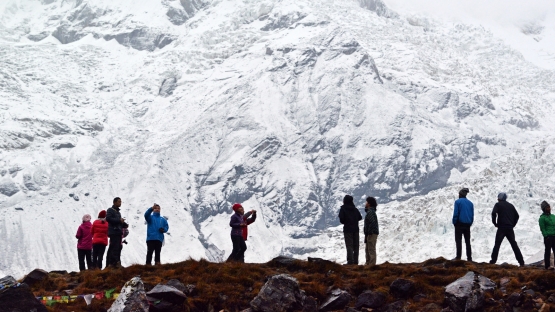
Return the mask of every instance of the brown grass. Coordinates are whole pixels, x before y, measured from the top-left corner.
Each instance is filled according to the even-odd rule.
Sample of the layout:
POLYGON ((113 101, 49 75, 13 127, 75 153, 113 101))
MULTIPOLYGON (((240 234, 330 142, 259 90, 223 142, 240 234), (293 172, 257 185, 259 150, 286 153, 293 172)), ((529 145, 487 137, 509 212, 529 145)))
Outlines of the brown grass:
MULTIPOLYGON (((498 289, 492 294, 487 295, 488 303, 484 311, 503 311, 504 308, 499 301, 514 292, 520 292, 523 285, 536 292, 535 298, 527 298, 523 303, 521 311, 536 311, 533 299, 540 298, 545 301, 555 290, 555 272, 536 268, 520 268, 513 266, 470 263, 462 261, 449 261, 442 258, 428 260, 419 264, 394 264, 386 263, 375 267, 355 266, 343 266, 332 263, 311 263, 303 261, 296 261, 288 266, 272 262, 265 264, 213 263, 202 260, 189 260, 179 263, 150 267, 135 265, 126 268, 91 271, 70 275, 52 275, 32 288, 37 296, 48 296, 59 295, 73 283, 79 283, 74 290, 74 294, 87 294, 114 288, 119 292, 124 283, 135 276, 141 276, 147 291, 159 283, 164 283, 171 279, 179 279, 182 283, 195 285, 198 295, 189 298, 183 311, 201 311, 216 310, 240 311, 249 307, 249 303, 258 293, 268 276, 285 273, 294 276, 299 282, 301 289, 321 303, 326 300, 328 292, 335 288, 345 289, 354 297, 349 306, 354 306, 356 297, 366 290, 380 291, 387 294, 387 303, 396 301, 389 293, 389 286, 395 279, 400 277, 412 280, 416 283, 416 294, 425 295, 423 299, 418 300, 409 299, 411 311, 418 311, 430 303, 436 303, 443 307, 444 287, 470 271, 475 271, 491 279, 499 285, 500 279, 509 276, 510 282, 506 285, 507 293, 503 293, 498 289)), ((104 311, 109 308, 113 301, 108 299, 96 300, 88 308, 82 298, 76 302, 68 304, 57 304, 49 311, 104 311)))

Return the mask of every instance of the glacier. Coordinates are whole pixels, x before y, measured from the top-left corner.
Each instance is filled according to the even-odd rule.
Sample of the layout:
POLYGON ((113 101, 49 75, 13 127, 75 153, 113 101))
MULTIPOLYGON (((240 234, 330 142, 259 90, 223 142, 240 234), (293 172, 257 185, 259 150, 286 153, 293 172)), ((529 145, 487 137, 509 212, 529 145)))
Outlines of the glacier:
MULTIPOLYGON (((475 261, 489 261, 495 233, 490 214, 498 192, 505 191, 522 216, 514 232, 526 259, 544 248, 538 224, 541 200, 549 200, 555 189, 554 164, 555 69, 532 60, 486 26, 395 12, 380 0, 260 0, 119 0, 5 0, 0 7, 0 274, 20 276, 35 268, 77 270, 76 233, 82 214, 96 215, 117 196, 123 198, 122 214, 130 224, 129 244, 122 249, 122 265, 144 263, 146 230, 142 213, 156 201, 171 225, 162 254, 162 262, 175 262, 189 258, 223 261, 231 251, 228 223, 234 201, 259 211, 258 220, 250 227, 246 262, 265 262, 279 255, 299 257, 316 256, 345 263, 343 241, 337 215, 344 194, 351 194, 361 209, 366 196, 377 196, 381 235, 378 240, 378 262, 415 262, 438 256, 454 257, 454 229, 450 223, 453 203, 460 187, 468 187, 477 211, 472 240, 475 261)), ((539 45, 553 46, 552 28, 539 26, 528 32, 539 45)), ((517 263, 507 242, 503 243, 498 262, 517 263)))

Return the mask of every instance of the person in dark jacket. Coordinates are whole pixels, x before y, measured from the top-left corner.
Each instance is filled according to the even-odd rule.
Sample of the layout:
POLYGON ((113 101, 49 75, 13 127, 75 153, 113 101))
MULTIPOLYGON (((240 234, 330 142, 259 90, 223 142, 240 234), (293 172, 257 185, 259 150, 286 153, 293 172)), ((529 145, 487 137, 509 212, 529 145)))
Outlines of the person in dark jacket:
POLYGON ((123 227, 125 223, 125 219, 121 217, 120 209, 122 202, 120 198, 116 197, 113 201, 113 206, 107 210, 106 219, 109 225, 108 229, 109 245, 107 256, 107 266, 111 266, 116 267, 121 266, 121 262, 120 258, 121 254, 123 227))
POLYGON ((452 221, 455 228, 456 254, 455 260, 460 260, 462 253, 462 237, 464 236, 466 247, 466 255, 468 261, 472 261, 471 240, 471 234, 470 229, 473 223, 474 217, 474 206, 472 202, 466 198, 469 192, 469 188, 464 188, 459 191, 459 199, 456 200, 454 204, 454 211, 452 221))
POLYGON ((76 234, 76 238, 78 239, 77 250, 78 248, 78 253, 79 267, 80 271, 89 270, 93 269, 91 257, 91 254, 93 246, 93 237, 91 231, 92 224, 90 223, 91 217, 89 214, 85 214, 82 218, 82 223, 79 227, 76 234), (86 269, 85 266, 85 259, 86 261, 86 269))
POLYGON ((164 234, 169 230, 169 226, 167 220, 160 215, 161 207, 156 203, 145 212, 144 216, 147 223, 147 239, 146 237, 147 248, 146 265, 151 265, 153 252, 155 254, 155 264, 157 265, 161 264, 160 254, 164 240, 164 234))
POLYGON ((497 260, 500 247, 502 242, 505 237, 508 239, 517 260, 520 266, 524 266, 524 262, 523 257, 515 239, 514 228, 518 222, 519 218, 519 215, 514 206, 510 203, 506 201, 507 197, 506 193, 498 193, 498 201, 495 205, 492 212, 492 221, 497 230, 495 241, 495 243, 491 257, 490 263, 495 264, 497 260))
POLYGON ((549 204, 545 200, 541 204, 541 208, 543 212, 539 219, 539 223, 540 229, 544 238, 544 244, 545 248, 544 255, 544 261, 545 269, 550 269, 551 260, 551 256, 552 250, 555 254, 555 215, 551 214, 551 209, 549 204))
POLYGON ((366 249, 365 247, 366 257, 366 261, 365 265, 376 265, 377 256, 376 253, 376 248, 377 240, 379 233, 379 229, 377 216, 376 211, 378 203, 374 197, 368 197, 366 200, 365 207, 366 215, 364 221, 364 230, 366 249))
POLYGON ((92 263, 94 268, 102 269, 102 264, 105 251, 106 247, 108 244, 108 224, 105 219, 106 217, 106 210, 101 210, 98 216, 98 219, 94 221, 91 231, 93 238, 92 242, 93 244, 92 259, 92 263))
POLYGON ((340 222, 344 225, 343 229, 345 242, 347 251, 347 264, 358 264, 359 248, 359 227, 358 222, 363 219, 361 214, 354 204, 353 197, 349 195, 346 195, 343 200, 344 205, 340 209, 339 216, 340 222))
POLYGON ((244 254, 247 248, 244 235, 246 235, 245 228, 256 219, 256 210, 251 210, 249 215, 252 214, 250 218, 244 213, 244 209, 241 204, 235 203, 232 207, 235 213, 231 217, 230 221, 231 233, 231 238, 233 246, 233 249, 227 261, 235 261, 244 263, 244 254))

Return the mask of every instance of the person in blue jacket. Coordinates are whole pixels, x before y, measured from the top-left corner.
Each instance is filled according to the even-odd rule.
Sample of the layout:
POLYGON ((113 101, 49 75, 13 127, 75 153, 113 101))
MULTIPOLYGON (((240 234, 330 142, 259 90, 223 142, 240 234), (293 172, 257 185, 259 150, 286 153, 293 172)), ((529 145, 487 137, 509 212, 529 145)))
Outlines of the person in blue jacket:
POLYGON ((160 215, 161 207, 156 203, 145 212, 144 216, 147 223, 147 248, 146 265, 151 265, 152 258, 153 252, 155 255, 155 264, 158 265, 161 263, 160 256, 161 251, 164 240, 164 234, 169 230, 169 226, 167 220, 160 215))
POLYGON ((471 234, 470 229, 473 223, 474 217, 474 206, 472 202, 466 198, 466 197, 469 192, 469 188, 464 188, 459 191, 459 199, 456 200, 454 204, 454 210, 452 222, 455 227, 456 255, 455 260, 460 260, 462 252, 462 236, 464 236, 466 247, 467 260, 472 261, 471 241, 470 243, 471 234))

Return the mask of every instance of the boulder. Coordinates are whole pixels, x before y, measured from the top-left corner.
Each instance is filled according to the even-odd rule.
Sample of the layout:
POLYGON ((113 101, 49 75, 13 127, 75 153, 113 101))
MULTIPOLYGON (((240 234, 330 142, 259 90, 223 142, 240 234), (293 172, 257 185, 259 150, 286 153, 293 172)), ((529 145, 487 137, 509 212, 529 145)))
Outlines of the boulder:
POLYGON ((308 257, 308 262, 322 264, 336 264, 335 262, 328 260, 320 258, 318 258, 308 257))
POLYGON ((282 265, 286 266, 291 265, 295 263, 295 261, 299 261, 300 260, 289 257, 282 256, 278 256, 270 261, 270 263, 279 264, 277 265, 282 265))
POLYGON ((2 291, 4 289, 14 286, 18 284, 16 280, 11 276, 7 276, 1 279, 0 280, 0 291, 2 291))
POLYGON ((373 309, 381 307, 385 302, 386 300, 386 295, 380 292, 376 292, 368 290, 367 290, 357 297, 356 303, 355 305, 356 309, 369 308, 373 309))
POLYGON ((119 296, 107 312, 145 312, 149 311, 149 303, 144 289, 144 285, 140 277, 134 277, 125 284, 122 289, 119 296))
POLYGON ((306 296, 305 292, 300 289, 297 280, 291 276, 286 274, 281 274, 270 277, 258 294, 250 303, 251 309, 256 312, 271 312, 294 311, 317 311, 316 301, 314 298, 306 296))
POLYGON ((166 284, 166 285, 171 286, 186 294, 188 293, 188 290, 186 286, 178 280, 176 279, 170 279, 166 284))
POLYGON ((386 305, 382 307, 377 311, 381 312, 404 312, 408 311, 408 308, 406 306, 406 302, 402 300, 400 300, 386 305))
POLYGON ((167 285, 157 284, 152 290, 147 293, 147 296, 153 298, 160 300, 166 301, 174 304, 181 305, 187 300, 187 296, 183 292, 179 290, 174 287, 167 285))
POLYGON ((468 272, 467 274, 447 286, 445 292, 445 302, 454 312, 482 311, 485 303, 485 292, 491 292, 495 289, 496 285, 493 281, 485 277, 474 272, 468 272))
POLYGON ((24 284, 19 284, 11 285, 15 280, 9 276, 0 280, 1 285, 9 285, 0 290, 0 312, 32 311, 39 312, 46 312, 48 311, 44 305, 40 301, 36 299, 28 285, 24 284))
POLYGON ((26 275, 22 282, 32 287, 35 284, 47 278, 49 273, 47 271, 39 269, 36 269, 26 275))
POLYGON ((407 279, 397 278, 390 286, 390 292, 393 296, 397 298, 404 299, 408 298, 414 293, 415 287, 415 283, 412 281, 407 279))
POLYGON ((351 300, 351 295, 347 292, 340 289, 336 289, 331 292, 329 296, 324 303, 320 306, 319 311, 326 311, 343 310, 351 300))

